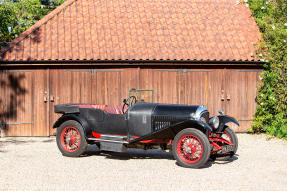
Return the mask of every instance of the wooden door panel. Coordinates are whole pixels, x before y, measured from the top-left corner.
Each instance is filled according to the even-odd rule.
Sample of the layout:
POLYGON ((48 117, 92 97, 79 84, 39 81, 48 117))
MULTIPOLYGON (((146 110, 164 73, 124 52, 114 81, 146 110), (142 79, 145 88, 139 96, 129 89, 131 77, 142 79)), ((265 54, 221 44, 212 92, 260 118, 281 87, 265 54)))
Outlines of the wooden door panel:
POLYGON ((224 109, 224 103, 221 99, 221 92, 223 88, 224 74, 222 70, 213 70, 191 69, 187 69, 186 72, 181 75, 181 83, 182 94, 181 92, 182 97, 180 98, 182 104, 195 105, 203 105, 208 108, 209 112, 210 112, 210 116, 217 115, 219 109, 224 109))
POLYGON ((92 99, 93 103, 97 104, 114 105, 122 105, 123 98, 127 98, 129 89, 136 88, 136 90, 139 86, 139 71, 138 69, 134 69, 130 68, 132 69, 104 69, 106 70, 97 69, 93 70, 92 83, 93 88, 92 89, 92 99))
POLYGON ((125 71, 121 73, 121 80, 120 87, 119 87, 121 91, 119 92, 121 92, 120 96, 117 100, 119 101, 116 103, 121 105, 123 104, 123 100, 124 98, 128 98, 128 91, 133 88, 135 89, 139 89, 139 76, 140 78, 139 71, 140 71, 139 68, 128 68, 130 69, 125 69, 125 71))
POLYGON ((180 92, 179 84, 180 86, 179 73, 176 71, 171 69, 171 70, 165 69, 167 70, 155 69, 141 69, 140 74, 140 89, 153 89, 154 91, 154 102, 160 103, 175 104, 179 104, 179 97, 180 92))
POLYGON ((49 101, 48 103, 49 95, 49 89, 48 70, 35 70, 34 73, 34 82, 33 86, 32 86, 34 90, 33 97, 33 111, 34 123, 32 131, 32 136, 49 136, 49 101))
POLYGON ((226 71, 226 95, 225 93, 226 101, 226 113, 234 117, 239 120, 240 126, 239 131, 246 131, 248 127, 250 127, 252 123, 252 119, 255 112, 256 106, 256 100, 255 100, 257 93, 256 88, 259 81, 259 75, 262 70, 230 70, 232 69, 226 71))
POLYGON ((1 82, 1 89, 3 97, 1 99, 1 118, 6 122, 7 126, 6 130, 4 132, 4 136, 32 136, 33 116, 33 109, 32 105, 33 101, 33 84, 34 72, 25 70, 20 71, 18 70, 8 70, 4 71, 1 82))
POLYGON ((86 70, 85 69, 81 70, 55 69, 51 69, 49 73, 49 84, 50 88, 48 101, 50 106, 49 116, 50 118, 50 135, 54 134, 56 130, 51 127, 57 119, 62 115, 59 114, 54 114, 54 105, 58 104, 73 103, 92 103, 92 92, 91 71, 90 69, 86 70))
POLYGON ((92 79, 93 86, 92 91, 92 99, 93 103, 97 104, 114 105, 118 105, 120 101, 121 89, 120 91, 121 77, 121 72, 124 72, 124 70, 117 70, 111 71, 105 70, 107 71, 97 71, 97 72, 93 74, 92 79))
POLYGON ((222 99, 224 88, 225 74, 224 70, 220 69, 216 69, 209 73, 209 80, 208 85, 209 83, 207 99, 208 100, 207 105, 207 107, 210 113, 210 116, 218 115, 218 112, 220 109, 225 110, 225 100, 222 99))
POLYGON ((181 75, 181 88, 180 103, 190 105, 205 105, 207 104, 208 88, 208 84, 209 76, 207 72, 195 71, 191 71, 185 73, 181 75))

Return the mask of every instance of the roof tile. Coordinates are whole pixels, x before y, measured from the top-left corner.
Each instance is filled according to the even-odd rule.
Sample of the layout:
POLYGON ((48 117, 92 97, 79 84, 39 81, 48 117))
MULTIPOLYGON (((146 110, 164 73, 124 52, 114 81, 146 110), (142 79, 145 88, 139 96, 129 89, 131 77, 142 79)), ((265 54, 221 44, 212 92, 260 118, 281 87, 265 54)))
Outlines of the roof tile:
POLYGON ((196 0, 192 1, 186 0, 164 0, 160 1, 148 0, 117 0, 111 1, 105 0, 101 1, 83 0, 68 0, 14 40, 0 52, 1 59, 6 61, 19 60, 85 60, 113 60, 124 59, 148 60, 159 59, 182 60, 255 60, 251 53, 256 51, 253 43, 261 39, 259 31, 248 7, 236 4, 236 0, 196 0))

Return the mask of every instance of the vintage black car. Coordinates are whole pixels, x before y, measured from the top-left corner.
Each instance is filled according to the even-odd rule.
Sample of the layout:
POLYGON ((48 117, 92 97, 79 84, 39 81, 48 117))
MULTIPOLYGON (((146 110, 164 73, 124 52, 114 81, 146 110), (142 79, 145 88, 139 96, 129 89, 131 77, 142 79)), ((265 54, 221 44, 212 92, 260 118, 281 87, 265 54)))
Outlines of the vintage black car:
POLYGON ((203 106, 175 105, 146 102, 142 95, 150 90, 140 90, 130 89, 128 100, 124 99, 123 106, 113 106, 86 104, 65 104, 55 105, 54 111, 63 115, 55 122, 53 127, 57 129, 57 143, 58 147, 64 156, 75 157, 82 155, 86 150, 88 144, 97 144, 102 151, 125 152, 127 148, 133 148, 150 149, 159 148, 172 151, 174 157, 180 166, 196 168, 202 167, 209 159, 219 157, 222 159, 227 159, 231 157, 236 153, 238 145, 238 140, 236 135, 231 128, 225 123, 232 122, 239 126, 237 121, 233 118, 222 114, 222 110, 218 116, 210 117, 207 109, 203 106))

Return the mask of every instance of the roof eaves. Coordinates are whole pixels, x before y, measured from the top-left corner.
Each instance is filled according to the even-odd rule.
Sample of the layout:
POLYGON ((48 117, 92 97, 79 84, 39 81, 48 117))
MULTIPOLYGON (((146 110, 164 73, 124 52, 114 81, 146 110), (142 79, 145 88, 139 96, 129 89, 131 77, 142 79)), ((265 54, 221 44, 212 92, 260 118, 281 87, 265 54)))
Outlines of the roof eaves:
POLYGON ((215 64, 213 65, 220 64, 239 64, 237 65, 243 64, 241 65, 248 64, 253 64, 262 65, 266 63, 266 62, 258 60, 206 60, 200 59, 202 60, 186 59, 179 59, 181 60, 175 59, 138 59, 140 60, 132 59, 107 59, 101 60, 103 59, 89 60, 86 59, 82 60, 79 59, 75 60, 54 60, 48 59, 50 60, 32 60, 26 61, 22 60, 14 61, 0 61, 0 64, 7 64, 12 63, 25 64, 29 63, 30 64, 35 64, 40 63, 47 64, 56 63, 60 65, 70 63, 70 64, 79 63, 96 63, 111 64, 115 63, 122 64, 120 63, 135 64, 141 64, 147 63, 145 64, 152 63, 158 64, 163 63, 180 63, 185 64, 183 63, 196 64, 215 64))

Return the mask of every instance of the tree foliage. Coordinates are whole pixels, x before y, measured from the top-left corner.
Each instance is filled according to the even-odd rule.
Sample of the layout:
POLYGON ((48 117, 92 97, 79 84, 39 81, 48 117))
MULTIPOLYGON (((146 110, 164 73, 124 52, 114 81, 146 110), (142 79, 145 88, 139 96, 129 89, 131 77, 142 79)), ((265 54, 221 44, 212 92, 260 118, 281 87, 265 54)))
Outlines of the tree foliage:
POLYGON ((8 44, 12 40, 16 38, 17 36, 30 27, 34 24, 49 12, 57 6, 64 2, 64 0, 57 0, 53 1, 45 0, 39 1, 41 0, 13 0, 15 1, 7 0, 0 0, 0 48, 8 44))
POLYGON ((264 66, 265 70, 262 74, 262 83, 259 84, 258 96, 257 97, 258 107, 257 105, 254 121, 250 131, 255 132, 266 132, 269 134, 283 138, 287 138, 287 0, 248 0, 247 3, 248 3, 261 32, 263 39, 258 45, 259 57, 267 62, 264 66))

